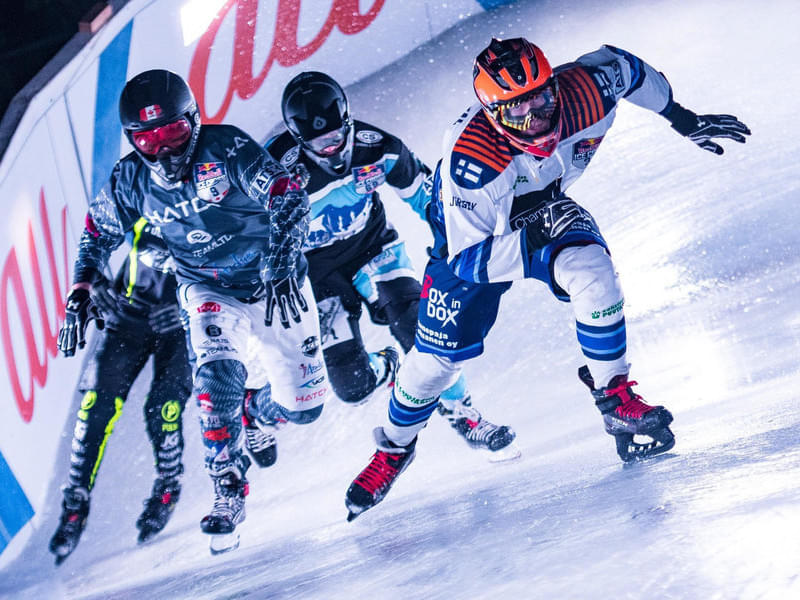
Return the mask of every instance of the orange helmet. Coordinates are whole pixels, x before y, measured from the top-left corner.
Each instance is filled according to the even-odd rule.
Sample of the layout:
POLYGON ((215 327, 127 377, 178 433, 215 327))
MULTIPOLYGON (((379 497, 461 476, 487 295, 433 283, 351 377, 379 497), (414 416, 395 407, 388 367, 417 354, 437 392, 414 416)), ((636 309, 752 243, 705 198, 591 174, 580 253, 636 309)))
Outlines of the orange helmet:
POLYGON ((560 109, 557 83, 550 65, 543 53, 538 47, 523 38, 504 40, 493 38, 490 44, 475 59, 473 73, 473 84, 475 92, 493 126, 517 148, 539 157, 548 157, 553 153, 559 138, 560 109))

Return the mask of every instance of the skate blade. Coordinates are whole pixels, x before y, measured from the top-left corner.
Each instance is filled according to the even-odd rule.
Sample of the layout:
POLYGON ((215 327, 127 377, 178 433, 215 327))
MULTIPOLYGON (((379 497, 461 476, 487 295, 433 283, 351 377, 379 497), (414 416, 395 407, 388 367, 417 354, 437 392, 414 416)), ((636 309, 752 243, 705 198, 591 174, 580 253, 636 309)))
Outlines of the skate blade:
POLYGON ((647 460, 660 455, 672 449, 675 443, 675 439, 674 435, 670 429, 666 427, 649 435, 653 441, 642 443, 635 441, 633 434, 622 434, 615 436, 618 454, 621 460, 626 463, 630 463, 647 460))
POLYGON ((216 555, 226 553, 235 550, 239 547, 240 535, 236 532, 225 534, 210 534, 209 550, 212 555, 216 555))
POLYGON ((491 463, 498 463, 514 461, 520 458, 522 453, 519 447, 512 443, 507 446, 496 451, 489 451, 488 461, 491 463))

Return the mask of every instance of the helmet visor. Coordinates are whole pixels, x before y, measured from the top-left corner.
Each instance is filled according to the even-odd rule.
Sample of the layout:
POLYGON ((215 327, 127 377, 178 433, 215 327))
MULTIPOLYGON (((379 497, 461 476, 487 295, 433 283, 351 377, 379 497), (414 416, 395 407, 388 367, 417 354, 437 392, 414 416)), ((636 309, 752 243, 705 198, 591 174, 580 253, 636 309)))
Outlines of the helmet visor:
POLYGON ((346 124, 339 128, 305 142, 306 146, 315 153, 322 156, 330 156, 335 154, 341 150, 347 138, 347 126, 346 124))
POLYGON ((192 129, 188 120, 183 117, 175 121, 152 129, 132 132, 133 143, 137 150, 151 157, 164 152, 171 153, 180 153, 192 135, 192 129))
POLYGON ((557 109, 557 91, 555 82, 552 80, 543 86, 512 100, 495 105, 492 111, 494 118, 505 128, 511 132, 525 136, 534 137, 550 130, 553 125, 552 121, 557 109))

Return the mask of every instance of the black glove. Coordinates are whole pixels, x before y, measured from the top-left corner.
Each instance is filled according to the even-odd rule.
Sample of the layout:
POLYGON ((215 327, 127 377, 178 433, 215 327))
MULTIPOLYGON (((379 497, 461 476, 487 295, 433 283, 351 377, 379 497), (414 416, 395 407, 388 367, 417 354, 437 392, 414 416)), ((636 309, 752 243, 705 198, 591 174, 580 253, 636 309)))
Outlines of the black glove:
POLYGON ((117 308, 118 296, 108 279, 103 276, 101 276, 92 283, 90 294, 93 304, 100 310, 102 315, 107 318, 116 312, 117 308))
POLYGON ((301 321, 300 310, 308 313, 308 305, 300 293, 296 277, 292 276, 277 281, 269 282, 266 287, 266 305, 265 322, 266 326, 272 326, 274 309, 277 304, 281 325, 288 330, 290 326, 289 315, 297 323, 301 321))
POLYGON ((746 141, 745 135, 751 135, 751 130, 734 116, 725 114, 718 115, 714 114, 698 115, 686 109, 676 102, 665 116, 671 123, 674 130, 685 136, 702 148, 718 155, 723 154, 724 148, 710 139, 715 138, 729 138, 741 143, 746 141))
POLYGON ((535 249, 542 248, 568 231, 577 220, 587 221, 587 226, 593 224, 593 220, 590 214, 567 196, 561 196, 544 204, 531 215, 526 216, 525 234, 528 241, 529 249, 535 249))
POLYGON ((77 347, 81 348, 85 347, 85 333, 90 320, 94 319, 99 330, 103 329, 105 324, 99 310, 92 301, 89 290, 82 288, 72 289, 67 298, 65 321, 59 333, 57 344, 58 348, 66 357, 73 356, 77 347))

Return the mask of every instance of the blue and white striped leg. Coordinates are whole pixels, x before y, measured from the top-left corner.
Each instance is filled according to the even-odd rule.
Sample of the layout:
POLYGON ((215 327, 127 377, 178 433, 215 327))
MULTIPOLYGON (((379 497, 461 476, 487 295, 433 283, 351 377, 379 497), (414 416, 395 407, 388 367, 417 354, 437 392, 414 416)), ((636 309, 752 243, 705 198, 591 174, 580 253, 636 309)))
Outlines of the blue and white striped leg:
POLYGON ((386 422, 383 427, 384 433, 391 442, 399 446, 408 446, 425 426, 431 415, 437 407, 440 394, 454 384, 461 373, 456 364, 446 358, 419 352, 416 348, 412 348, 398 371, 391 397, 386 422))
POLYGON ((557 283, 568 293, 577 323, 577 338, 596 386, 603 387, 615 376, 628 373, 626 334, 623 306, 624 302, 621 286, 611 258, 601 245, 593 244, 586 246, 565 248, 555 259, 554 272, 557 283))

